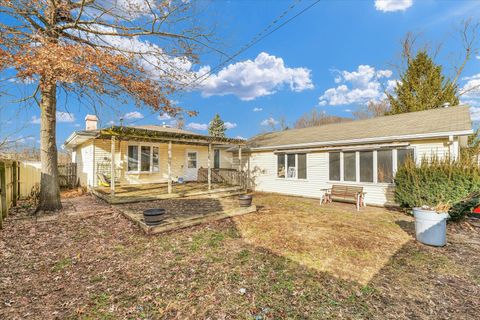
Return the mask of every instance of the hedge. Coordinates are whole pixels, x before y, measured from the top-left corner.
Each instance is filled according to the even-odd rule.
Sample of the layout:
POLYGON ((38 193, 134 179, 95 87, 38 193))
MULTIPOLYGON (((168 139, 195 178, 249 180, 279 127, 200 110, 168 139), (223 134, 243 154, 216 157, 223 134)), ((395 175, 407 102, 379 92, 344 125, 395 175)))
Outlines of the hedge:
MULTIPOLYGON (((398 169, 395 179, 395 200, 402 208, 410 208, 422 206, 424 205, 434 207, 441 204, 446 204, 454 207, 460 203, 474 192, 480 191, 480 168, 476 163, 469 161, 453 161, 447 158, 440 160, 435 158, 430 160, 423 159, 420 164, 416 165, 413 160, 408 160, 403 166, 398 169)), ((456 210, 456 212, 449 212, 452 220, 457 220, 461 218, 456 213, 462 210, 456 210)))

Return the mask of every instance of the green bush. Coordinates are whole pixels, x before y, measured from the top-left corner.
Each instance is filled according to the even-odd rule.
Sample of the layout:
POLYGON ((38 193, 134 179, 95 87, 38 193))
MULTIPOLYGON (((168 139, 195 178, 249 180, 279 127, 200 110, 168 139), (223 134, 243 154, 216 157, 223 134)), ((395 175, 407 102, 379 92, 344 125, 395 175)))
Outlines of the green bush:
MULTIPOLYGON (((440 160, 435 158, 428 161, 424 158, 418 166, 412 160, 408 160, 403 166, 399 168, 396 174, 395 181, 396 186, 395 193, 395 200, 404 208, 410 208, 422 206, 424 205, 434 207, 441 204, 448 204, 453 207, 468 197, 471 193, 480 191, 480 167, 472 161, 453 161, 449 159, 440 160)), ((454 213, 451 213, 452 220, 457 220, 464 216, 457 216, 463 210, 458 210, 454 213)))

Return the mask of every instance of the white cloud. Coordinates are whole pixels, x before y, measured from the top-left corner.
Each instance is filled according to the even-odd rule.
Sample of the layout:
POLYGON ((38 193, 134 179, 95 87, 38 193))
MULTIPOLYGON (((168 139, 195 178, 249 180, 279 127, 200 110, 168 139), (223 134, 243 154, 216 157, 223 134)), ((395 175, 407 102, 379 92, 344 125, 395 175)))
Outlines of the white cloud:
POLYGON ((263 120, 261 123, 262 126, 274 126, 278 124, 278 121, 271 117, 270 118, 263 120))
POLYGON ((208 129, 208 124, 204 124, 192 122, 187 124, 186 127, 190 129, 204 131, 208 129))
MULTIPOLYGON (((56 114, 56 121, 60 123, 68 123, 75 122, 76 120, 74 114, 66 112, 57 111, 56 114)), ((33 124, 40 124, 41 120, 41 118, 34 115, 34 116, 31 117, 30 123, 33 124)))
POLYGON ((106 124, 110 126, 111 126, 115 125, 115 121, 111 120, 106 124))
POLYGON ((253 107, 253 112, 259 112, 263 111, 263 108, 259 107, 255 107, 254 109, 253 107))
POLYGON ((480 107, 470 107, 470 112, 472 121, 480 121, 480 107))
POLYGON ((480 61, 480 55, 478 55, 477 54, 476 59, 479 59, 480 61))
POLYGON ((244 137, 240 136, 236 136, 235 139, 246 140, 248 140, 244 137))
POLYGON ((157 119, 161 121, 168 120, 172 119, 172 118, 169 114, 165 113, 161 113, 163 114, 157 116, 157 119))
MULTIPOLYGON (((262 51, 254 60, 247 60, 231 64, 209 77, 199 85, 199 89, 204 97, 214 96, 234 95, 245 101, 252 100, 258 97, 274 94, 278 90, 288 84, 289 89, 295 92, 300 92, 314 87, 311 79, 311 70, 304 68, 290 68, 286 67, 282 58, 276 57, 262 51)), ((210 66, 204 66, 196 74, 200 76, 206 73, 210 72, 210 66)))
POLYGON ((375 0, 375 9, 383 12, 387 12, 404 11, 413 5, 413 0, 375 0))
POLYGON ((80 127, 81 125, 77 123, 76 124, 75 122, 74 127, 80 127))
POLYGON ((461 103, 463 104, 467 104, 471 106, 472 119, 476 121, 480 119, 477 119, 479 114, 480 108, 480 73, 473 76, 463 78, 462 81, 466 81, 460 90, 462 100, 461 103), (476 117, 476 119, 473 118, 476 117))
POLYGON ((125 119, 142 119, 145 117, 141 113, 137 111, 133 111, 133 112, 126 113, 123 117, 125 119))
POLYGON ((40 118, 34 115, 34 116, 31 117, 31 119, 30 123, 33 124, 40 124, 41 120, 40 118))
POLYGON ((346 109, 343 111, 348 112, 352 112, 352 110, 350 109, 346 109))
POLYGON ((57 111, 56 114, 56 118, 57 122, 71 123, 76 121, 74 114, 67 112, 57 111))
POLYGON ((224 126, 227 129, 232 129, 238 126, 237 125, 236 123, 226 122, 225 121, 224 126))
POLYGON ((388 80, 386 84, 382 84, 380 80, 392 77, 392 71, 388 70, 375 70, 375 68, 368 65, 360 65, 356 71, 335 71, 337 74, 334 80, 339 85, 334 88, 327 89, 322 96, 319 97, 319 105, 338 105, 361 104, 366 103, 369 101, 382 99, 386 96, 383 91, 383 86, 390 90, 395 84, 396 80, 388 80))

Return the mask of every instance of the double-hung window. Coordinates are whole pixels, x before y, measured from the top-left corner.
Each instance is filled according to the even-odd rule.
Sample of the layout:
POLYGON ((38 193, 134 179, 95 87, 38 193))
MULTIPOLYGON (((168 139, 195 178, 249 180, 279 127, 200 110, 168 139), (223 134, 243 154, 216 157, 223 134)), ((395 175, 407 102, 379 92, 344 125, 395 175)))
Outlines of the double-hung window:
POLYGON ((286 153, 277 153, 277 178, 300 179, 307 179, 307 155, 304 153, 286 153))
POLYGON ((129 145, 127 152, 127 164, 128 172, 159 172, 159 149, 157 146, 141 145, 129 145))

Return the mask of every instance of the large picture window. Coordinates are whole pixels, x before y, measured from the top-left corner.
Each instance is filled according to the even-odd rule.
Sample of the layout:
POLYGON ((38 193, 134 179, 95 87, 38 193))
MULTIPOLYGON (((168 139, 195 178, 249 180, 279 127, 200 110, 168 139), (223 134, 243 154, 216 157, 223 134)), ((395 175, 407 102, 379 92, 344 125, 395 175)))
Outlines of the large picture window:
POLYGON ((377 150, 377 179, 379 183, 393 183, 393 161, 392 150, 377 150))
POLYGON ((344 181, 356 181, 356 152, 345 152, 343 153, 344 157, 344 181))
POLYGON ((159 172, 159 148, 154 146, 138 145, 129 145, 127 152, 127 164, 128 172, 159 172))
POLYGON ((338 181, 364 183, 393 183, 394 174, 398 167, 402 166, 408 159, 414 160, 415 153, 413 148, 401 148, 397 149, 381 149, 376 151, 370 150, 333 152, 329 152, 329 181, 338 181), (343 168, 341 162, 343 156, 343 168))
POLYGON ((408 159, 414 160, 414 156, 413 149, 398 149, 397 152, 397 168, 401 167, 408 159))
POLYGON ((298 169, 298 179, 306 179, 307 177, 307 155, 305 154, 299 154, 297 155, 298 169))
POLYGON ((373 182, 373 151, 362 151, 359 153, 360 157, 360 182, 373 182))
POLYGON ((330 152, 329 155, 329 179, 332 181, 340 181, 340 152, 330 152))

